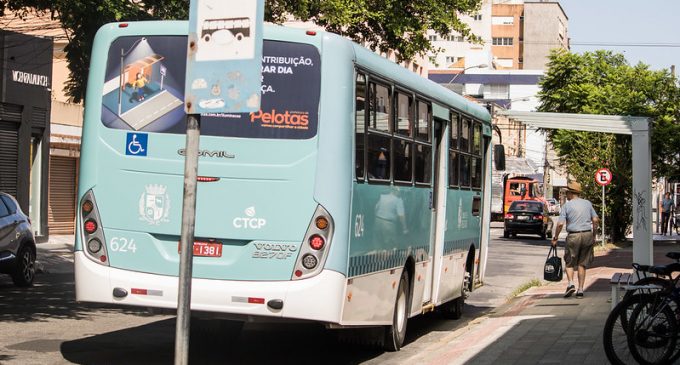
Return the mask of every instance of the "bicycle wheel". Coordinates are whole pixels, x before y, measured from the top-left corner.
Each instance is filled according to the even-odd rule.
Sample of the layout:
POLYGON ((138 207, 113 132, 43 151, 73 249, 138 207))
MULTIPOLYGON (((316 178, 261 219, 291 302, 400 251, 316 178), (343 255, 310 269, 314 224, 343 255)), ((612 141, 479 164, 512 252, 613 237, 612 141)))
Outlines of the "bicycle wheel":
POLYGON ((632 313, 639 303, 641 299, 640 295, 633 295, 634 291, 630 291, 631 296, 627 294, 621 302, 616 305, 614 309, 610 312, 605 324, 603 334, 603 342, 605 353, 611 364, 618 365, 630 365, 638 363, 633 357, 628 347, 628 341, 627 337, 628 325, 632 313))
POLYGON ((674 355, 678 332, 677 319, 670 305, 672 301, 668 296, 660 293, 641 294, 639 304, 635 307, 630 315, 627 332, 628 346, 633 358, 643 365, 667 364, 670 357, 674 355))

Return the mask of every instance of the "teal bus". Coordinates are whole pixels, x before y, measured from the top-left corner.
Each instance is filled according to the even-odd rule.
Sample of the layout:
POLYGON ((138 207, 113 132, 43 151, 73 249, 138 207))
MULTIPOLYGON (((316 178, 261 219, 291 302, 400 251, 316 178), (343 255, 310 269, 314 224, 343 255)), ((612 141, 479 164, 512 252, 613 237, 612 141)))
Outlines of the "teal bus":
MULTIPOLYGON (((408 318, 437 309, 449 317, 460 317, 466 294, 482 283, 489 237, 491 149, 490 116, 486 109, 344 38, 330 33, 265 25, 261 76, 261 110, 253 113, 203 114, 201 124, 191 306, 192 313, 233 321, 312 321, 333 329, 370 327, 387 350, 398 350, 403 344, 408 318)), ((94 43, 86 97, 79 183, 75 265, 77 301, 83 301, 175 310, 177 303, 186 116, 183 109, 187 22, 164 21, 107 24, 98 31, 94 43)), ((218 85, 207 79, 192 82, 191 88, 210 88, 215 96, 228 100, 239 92, 233 85, 218 85)), ((240 81, 242 75, 232 74, 227 78, 240 81)))

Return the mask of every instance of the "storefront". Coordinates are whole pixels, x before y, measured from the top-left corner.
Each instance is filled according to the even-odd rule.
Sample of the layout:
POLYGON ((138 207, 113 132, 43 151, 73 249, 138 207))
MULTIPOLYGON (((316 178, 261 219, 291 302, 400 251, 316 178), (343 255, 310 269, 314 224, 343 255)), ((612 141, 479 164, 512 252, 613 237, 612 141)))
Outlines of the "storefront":
POLYGON ((38 242, 48 238, 48 188, 51 89, 53 50, 53 41, 49 38, 42 38, 0 30, 0 48, 3 52, 0 61, 0 130, 0 191, 6 192, 16 197, 23 211, 29 213, 38 242))

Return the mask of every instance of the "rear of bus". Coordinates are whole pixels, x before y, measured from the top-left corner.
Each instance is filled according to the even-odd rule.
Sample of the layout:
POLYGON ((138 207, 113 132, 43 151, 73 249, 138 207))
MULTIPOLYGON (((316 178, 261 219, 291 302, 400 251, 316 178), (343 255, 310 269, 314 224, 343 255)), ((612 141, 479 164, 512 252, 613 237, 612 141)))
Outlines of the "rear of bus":
MULTIPOLYGON (((277 27, 266 27, 263 51, 262 111, 253 113, 202 116, 199 160, 191 310, 254 316, 297 318, 338 323, 340 316, 346 269, 346 230, 349 213, 349 188, 338 186, 338 181, 351 181, 351 166, 333 166, 334 149, 350 138, 351 123, 342 127, 332 119, 344 117, 338 111, 351 105, 351 95, 343 96, 341 90, 352 90, 341 82, 351 82, 352 67, 336 38, 277 27), (335 69, 338 94, 321 95, 322 76, 321 65, 335 69), (337 54, 321 56, 324 45, 337 54), (320 113, 325 97, 334 100, 320 113), (322 137, 320 119, 329 124, 322 137)), ((186 118, 183 108, 187 24, 183 22, 142 22, 105 25, 96 36, 88 85, 81 162, 75 260, 77 300, 161 308, 176 308, 179 262, 186 118), (147 80, 145 86, 134 85, 140 74, 147 80)), ((239 91, 231 85, 218 85, 207 82, 191 86, 212 88, 214 95, 226 97, 239 91)), ((230 75, 236 82, 241 75, 230 75)))

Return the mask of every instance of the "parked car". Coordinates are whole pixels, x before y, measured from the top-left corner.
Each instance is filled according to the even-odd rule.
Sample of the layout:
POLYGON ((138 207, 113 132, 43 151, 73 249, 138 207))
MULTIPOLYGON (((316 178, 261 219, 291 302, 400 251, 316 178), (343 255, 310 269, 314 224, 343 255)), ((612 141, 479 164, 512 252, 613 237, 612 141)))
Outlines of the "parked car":
POLYGON ((510 206, 504 218, 504 232, 503 237, 507 238, 511 236, 515 237, 517 233, 523 233, 538 234, 543 239, 552 238, 553 223, 549 216, 547 204, 542 201, 533 201, 521 200, 519 201, 514 201, 510 206))
POLYGON ((10 275, 15 285, 21 287, 32 286, 35 275, 35 269, 36 249, 34 237, 32 232, 30 219, 22 211, 13 197, 8 194, 0 192, 0 273, 10 275))
POLYGON ((546 200, 548 204, 548 210, 550 214, 554 214, 556 215, 560 213, 560 205, 558 200, 554 198, 550 198, 546 200))

